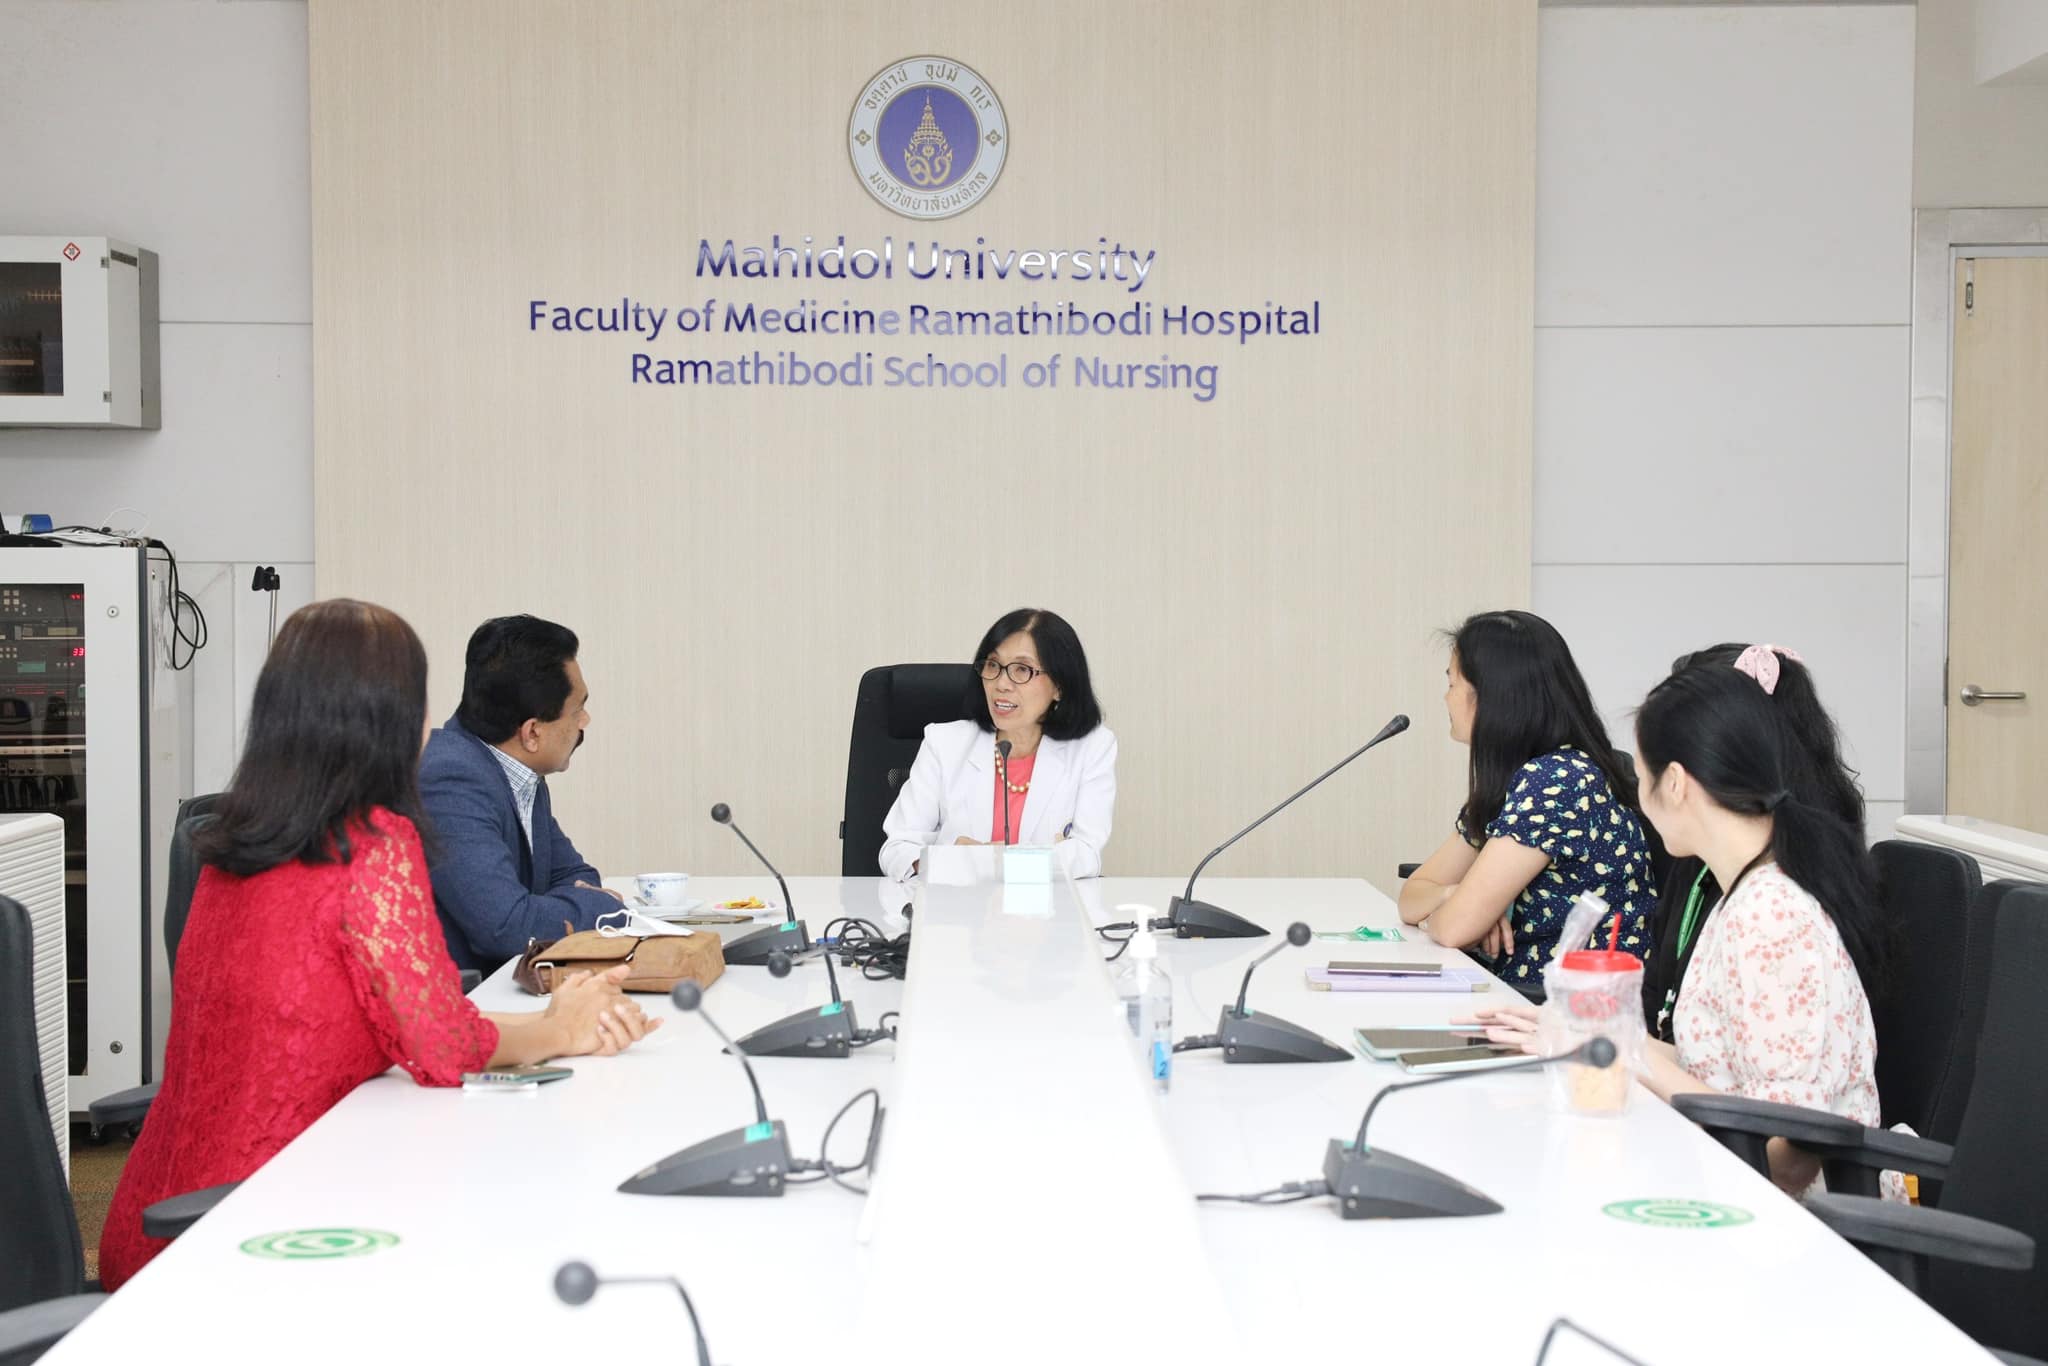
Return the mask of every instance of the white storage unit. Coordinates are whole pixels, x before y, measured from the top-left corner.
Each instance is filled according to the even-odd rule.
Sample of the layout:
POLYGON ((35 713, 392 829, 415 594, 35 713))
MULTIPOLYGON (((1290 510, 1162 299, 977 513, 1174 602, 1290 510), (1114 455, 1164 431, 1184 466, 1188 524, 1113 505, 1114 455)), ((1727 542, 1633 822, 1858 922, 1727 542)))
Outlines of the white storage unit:
POLYGON ((0 426, 134 428, 155 429, 161 426, 157 254, 104 236, 0 236, 0 426))
POLYGON ((0 895, 18 901, 29 913, 33 936, 32 997, 44 1093, 60 1157, 69 1172, 67 980, 64 823, 54 814, 0 816, 0 895))

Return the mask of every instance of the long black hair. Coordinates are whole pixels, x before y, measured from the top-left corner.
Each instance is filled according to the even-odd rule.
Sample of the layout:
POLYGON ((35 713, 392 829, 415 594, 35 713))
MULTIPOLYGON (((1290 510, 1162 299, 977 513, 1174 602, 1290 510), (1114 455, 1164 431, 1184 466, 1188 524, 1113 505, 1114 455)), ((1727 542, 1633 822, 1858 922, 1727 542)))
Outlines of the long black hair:
POLYGON ((250 876, 287 862, 346 863, 351 859, 350 830, 378 806, 422 825, 416 775, 425 721, 427 658, 417 634, 402 618, 385 608, 352 599, 315 602, 294 612, 282 626, 257 681, 242 758, 209 823, 193 836, 201 860, 239 876, 250 876))
MULTIPOLYGON (((971 660, 977 672, 1008 636, 1021 632, 1032 638, 1040 667, 1061 693, 1042 719, 1041 730, 1046 738, 1069 741, 1088 735, 1103 723, 1103 715, 1094 693, 1086 656, 1076 632, 1063 618, 1047 609, 1019 608, 1003 615, 986 631, 971 660)), ((995 729, 978 672, 969 678, 963 702, 966 716, 987 732, 995 729)))
MULTIPOLYGON (((1855 830, 1860 841, 1865 839, 1865 803, 1858 772, 1843 761, 1837 724, 1821 702, 1811 673, 1803 663, 1779 653, 1779 678, 1770 699, 1773 711, 1784 730, 1787 788, 1803 801, 1834 813, 1855 830)), ((1749 645, 1724 642, 1680 657, 1671 665, 1673 674, 1698 666, 1732 667, 1749 645)))
POLYGON ((1468 841, 1483 842, 1485 827, 1499 814, 1515 772, 1530 760, 1567 745, 1583 751, 1602 772, 1615 799, 1632 809, 1637 804, 1634 775, 1615 751, 1566 642, 1546 620, 1525 611, 1497 611, 1474 615, 1449 634, 1460 672, 1475 690, 1477 702, 1470 747, 1468 794, 1462 813, 1468 841))
POLYGON ((1654 688, 1637 714, 1638 757, 1653 785, 1672 763, 1678 763, 1720 807, 1740 814, 1772 817, 1773 827, 1768 853, 1794 882, 1816 899, 1835 924, 1868 994, 1878 996, 1885 968, 1885 937, 1878 903, 1876 869, 1858 830, 1835 812, 1810 801, 1791 787, 1793 765, 1782 725, 1771 698, 1753 678, 1731 667, 1709 664, 1685 668, 1654 688))
MULTIPOLYGON (((1836 723, 1821 701, 1811 671, 1801 662, 1779 654, 1780 675, 1770 704, 1782 728, 1788 789, 1803 802, 1834 813, 1855 830, 1859 842, 1865 842, 1865 806, 1857 772, 1843 760, 1836 723)), ((1669 1042, 1669 1020, 1662 1010, 1685 976, 1698 937, 1682 942, 1683 911, 1696 884, 1700 888, 1702 909, 1711 909, 1722 893, 1699 858, 1689 857, 1673 861, 1659 897, 1652 952, 1646 959, 1643 992, 1646 1020, 1669 1042)), ((1681 656, 1672 663, 1673 674, 1695 667, 1731 668, 1748 646, 1729 641, 1681 656)))

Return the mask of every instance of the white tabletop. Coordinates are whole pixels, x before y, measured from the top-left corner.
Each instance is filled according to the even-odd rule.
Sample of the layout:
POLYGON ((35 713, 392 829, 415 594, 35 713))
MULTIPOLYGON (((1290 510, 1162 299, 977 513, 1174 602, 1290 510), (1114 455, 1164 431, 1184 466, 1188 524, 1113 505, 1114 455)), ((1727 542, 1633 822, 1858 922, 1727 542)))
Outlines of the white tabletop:
MULTIPOLYGON (((1746 1361, 1985 1361, 1987 1355, 1847 1244, 1641 1087, 1618 1119, 1552 1113, 1544 1071, 1469 1078, 1390 1099, 1372 1122, 1371 1144, 1430 1165, 1491 1195, 1504 1211, 1483 1217, 1344 1222, 1326 1199, 1279 1207, 1203 1206, 1204 1238, 1240 1328, 1265 1361, 1309 1361, 1366 1345, 1381 1361, 1529 1363, 1553 1317, 1567 1316, 1655 1366, 1746 1361), (1754 1216, 1741 1227, 1671 1229, 1629 1223, 1602 1212, 1609 1203, 1669 1197, 1723 1204, 1754 1216)), ((1191 1188, 1236 1194, 1319 1177, 1327 1139, 1354 1136, 1366 1103, 1387 1083, 1412 1079, 1393 1062, 1310 1065, 1229 1065, 1215 1051, 1180 1055, 1168 1104, 1168 1129, 1191 1188)), ((1349 1045, 1355 1027, 1441 1025, 1473 1005, 1522 999, 1499 982, 1480 995, 1337 993, 1306 990, 1302 969, 1344 957, 1470 962, 1408 928, 1402 944, 1319 941, 1280 953, 1254 975, 1247 1003, 1349 1045)), ((1201 898, 1253 919, 1278 935, 1296 918, 1321 931, 1400 924, 1390 900, 1355 880, 1202 880, 1201 898)), ((1176 1033, 1213 1033, 1251 958, 1274 943, 1270 940, 1175 942, 1165 959, 1176 976, 1176 1033)), ((1110 879, 1100 884, 1102 902, 1165 904, 1182 887, 1166 879, 1110 879)), ((1604 1358, 1559 1347, 1552 1362, 1604 1358)))
MULTIPOLYGON (((1247 1192, 1318 1175, 1327 1139, 1352 1134, 1369 1097, 1404 1074, 1392 1064, 1228 1065, 1214 1051, 1179 1056, 1171 1095, 1156 1103, 1116 1032, 1062 1019, 1060 1048, 1110 1051, 1078 1062, 1071 1087, 1054 1052, 1033 1060, 1022 1037, 974 1036, 976 993, 1023 1018, 1059 995, 1092 1012, 1109 987, 1074 946, 1092 939, 1079 917, 1134 900, 1161 908, 1178 887, 1161 878, 1077 883, 1077 905, 1031 924, 930 903, 931 938, 910 983, 845 981, 865 1026, 902 1005, 904 1037, 840 1060, 756 1059, 770 1113, 787 1122, 794 1151, 814 1157, 826 1122, 861 1087, 879 1086, 893 1107, 872 1202, 825 1183, 763 1201, 633 1197, 614 1187, 654 1158, 752 1119, 746 1080, 700 1024, 655 996, 640 999, 669 1023, 642 1046, 614 1059, 575 1059, 573 1080, 510 1096, 423 1089, 389 1074, 350 1095, 149 1266, 45 1359, 60 1366, 203 1348, 210 1359, 387 1360, 688 1360, 685 1322, 673 1295, 656 1288, 609 1288, 580 1310, 558 1305, 548 1288, 561 1261, 583 1257, 602 1274, 678 1274, 696 1299, 715 1358, 726 1363, 800 1362, 827 1353, 879 1361, 989 1361, 1062 1340, 1068 1361, 1095 1361, 1097 1306, 1115 1304, 1169 1345, 1222 1314, 1213 1344, 1243 1343, 1256 1361, 1528 1362, 1551 1318, 1564 1313, 1658 1366, 1741 1360, 1985 1361, 1972 1344, 1786 1198, 1646 1093, 1618 1120, 1551 1114, 1543 1074, 1475 1077, 1391 1099, 1373 1124, 1373 1145, 1428 1163, 1494 1196, 1504 1212, 1477 1218, 1345 1223, 1324 1199, 1276 1209, 1180 1205, 1190 1191, 1247 1192), (1134 1184, 1087 1188, 1064 1251, 1039 1254, 1047 1275, 1015 1285, 1023 1244, 1003 1241, 1033 1217, 1019 1197, 1036 1190, 1055 1208, 1072 1135, 1090 1121, 1143 1168, 1134 1184), (294 1263, 243 1254, 243 1242, 274 1232, 339 1226, 395 1233, 398 1245, 366 1256, 294 1263), (1608 1204, 1651 1197, 1715 1201, 1753 1216, 1739 1227, 1674 1230, 1625 1222, 1602 1212, 1608 1204), (1003 1187, 977 1186, 957 1139, 977 1110, 944 1104, 950 1087, 990 1117, 1003 1187), (947 1320, 939 1293, 980 1307, 978 1325, 947 1320), (1055 1144, 1033 1164, 1032 1109, 1055 1144), (946 1329, 942 1354, 916 1323, 946 1329)), ((1349 995, 1307 991, 1301 969, 1362 947, 1317 940, 1262 967, 1249 1003, 1347 1043, 1356 1025, 1439 1023, 1487 996, 1349 995)), ((1390 903, 1360 880, 1213 880, 1202 896, 1279 930, 1296 917, 1321 930, 1396 923, 1390 903)), ((1169 943, 1162 958, 1176 979, 1176 1033, 1207 1033, 1264 940, 1169 943)), ((706 996, 720 1023, 734 1035, 826 998, 815 961, 777 982, 762 969, 731 968, 706 996)), ((871 915, 902 905, 903 890, 871 879, 793 879, 796 907, 816 933, 836 906, 871 915)), ((767 878, 695 880, 695 896, 774 895, 767 878)), ((1372 957, 1450 958, 1411 930, 1406 943, 1370 945, 1372 957)), ((529 1005, 500 977, 478 991, 487 1009, 529 1005)), ((1148 1359, 1198 1360, 1205 1352, 1165 1350, 1148 1359)), ((858 1151, 859 1132, 835 1138, 835 1153, 858 1151)), ((1570 1346, 1553 1363, 1602 1359, 1570 1346)))

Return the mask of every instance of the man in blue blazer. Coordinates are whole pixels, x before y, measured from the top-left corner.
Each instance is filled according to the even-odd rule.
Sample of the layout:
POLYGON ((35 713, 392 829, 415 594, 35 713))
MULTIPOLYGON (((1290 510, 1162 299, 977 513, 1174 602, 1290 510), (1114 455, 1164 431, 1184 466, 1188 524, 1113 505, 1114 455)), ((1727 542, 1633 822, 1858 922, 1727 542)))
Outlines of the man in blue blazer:
POLYGON ((571 929, 591 929, 597 916, 620 905, 554 820, 545 776, 566 770, 588 724, 587 689, 577 660, 578 638, 560 625, 523 615, 486 620, 473 634, 467 646, 462 700, 456 715, 429 737, 420 766, 420 797, 431 826, 430 876, 449 951, 458 966, 490 973, 536 938, 550 941, 571 929))

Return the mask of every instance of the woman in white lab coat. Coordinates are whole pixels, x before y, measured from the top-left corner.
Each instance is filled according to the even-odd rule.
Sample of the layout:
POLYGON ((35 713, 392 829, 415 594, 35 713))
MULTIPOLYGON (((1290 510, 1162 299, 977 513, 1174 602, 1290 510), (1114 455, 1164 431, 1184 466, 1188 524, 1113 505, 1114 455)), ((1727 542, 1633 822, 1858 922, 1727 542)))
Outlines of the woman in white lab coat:
POLYGON ((1051 611, 1021 608, 1002 617, 985 634, 974 657, 979 676, 970 686, 967 720, 928 726, 918 756, 885 822, 886 840, 879 859, 883 875, 902 882, 915 875, 925 845, 1005 843, 1051 845, 1069 875, 1098 877, 1112 825, 1117 747, 1092 691, 1085 653, 1072 626, 1051 611))

